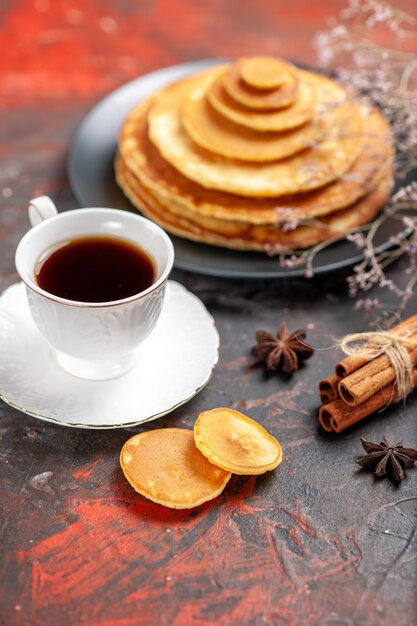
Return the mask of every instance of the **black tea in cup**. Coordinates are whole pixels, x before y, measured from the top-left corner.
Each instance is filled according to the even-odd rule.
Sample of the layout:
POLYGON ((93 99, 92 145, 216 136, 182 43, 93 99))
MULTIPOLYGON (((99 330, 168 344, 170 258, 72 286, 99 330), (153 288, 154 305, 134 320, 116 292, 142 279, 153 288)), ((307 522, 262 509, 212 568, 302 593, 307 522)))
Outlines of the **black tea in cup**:
POLYGON ((79 302, 107 302, 120 300, 138 294, 151 286, 155 279, 155 269, 153 261, 145 251, 128 240, 110 236, 97 235, 80 237, 60 244, 42 255, 35 268, 35 278, 38 285, 44 290, 56 296, 79 302))

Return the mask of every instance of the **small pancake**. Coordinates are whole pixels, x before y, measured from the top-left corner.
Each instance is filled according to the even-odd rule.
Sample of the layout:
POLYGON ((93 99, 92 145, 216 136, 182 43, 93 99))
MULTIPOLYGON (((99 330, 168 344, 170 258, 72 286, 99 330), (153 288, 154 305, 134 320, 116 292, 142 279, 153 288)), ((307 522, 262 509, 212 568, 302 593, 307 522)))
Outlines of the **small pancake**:
POLYGON ((194 507, 214 498, 222 492, 231 474, 212 464, 197 449, 194 440, 193 431, 175 428, 166 428, 146 431, 133 436, 124 444, 120 456, 120 463, 126 479, 137 492, 156 503, 175 509, 181 509, 194 507))
POLYGON ((296 73, 296 69, 292 64, 277 58, 262 56, 241 58, 239 64, 239 72, 241 77, 249 86, 259 90, 265 90, 274 89, 280 87, 288 81, 288 75, 296 73))
POLYGON ((258 162, 274 161, 288 157, 318 143, 325 129, 322 121, 310 122, 296 129, 280 132, 258 132, 238 125, 230 121, 217 112, 207 100, 206 93, 210 86, 206 81, 202 81, 199 85, 190 92, 181 110, 181 121, 186 131, 195 143, 201 147, 213 153, 229 158, 247 161, 258 162))
MULTIPOLYGON (((166 88, 157 94, 148 114, 149 137, 165 159, 185 176, 205 187, 242 195, 259 197, 284 195, 321 187, 335 179, 349 170, 359 153, 363 144, 362 121, 360 106, 348 102, 328 110, 321 120, 325 134, 323 141, 316 147, 304 150, 293 158, 264 164, 245 162, 222 158, 196 146, 183 128, 180 118, 180 111, 190 91, 198 86, 202 79, 212 81, 208 71, 204 78, 200 75, 195 78, 187 79, 166 88)), ((130 151, 130 169, 135 172, 135 155, 130 151)), ((129 146, 125 147, 125 151, 129 153, 129 146)))
POLYGON ((285 82, 279 87, 274 89, 262 90, 256 89, 245 82, 242 78, 240 72, 240 60, 233 64, 225 75, 223 81, 224 87, 230 96, 237 102, 250 109, 261 110, 267 110, 284 108, 294 103, 298 95, 299 83, 298 72, 296 68, 291 72, 287 73, 285 82))
POLYGON ((183 206, 156 195, 154 191, 146 188, 131 174, 119 156, 115 163, 117 181, 130 201, 144 214, 170 233, 202 243, 240 250, 254 250, 271 254, 309 247, 333 237, 342 235, 362 225, 370 222, 388 199, 392 186, 392 177, 388 175, 371 191, 354 204, 346 208, 330 214, 320 219, 310 220, 292 230, 282 230, 279 226, 267 225, 253 225, 235 221, 212 218, 185 211, 183 206))
POLYGON ((382 177, 390 173, 393 154, 392 139, 388 123, 375 107, 363 114, 366 124, 365 143, 363 149, 351 169, 346 175, 323 187, 310 192, 276 198, 251 198, 204 188, 197 183, 189 180, 163 159, 159 152, 149 140, 147 132, 147 113, 151 100, 140 105, 129 117, 123 127, 119 143, 121 154, 127 165, 134 163, 135 174, 145 186, 170 203, 181 205, 186 209, 205 216, 231 220, 238 220, 254 224, 273 224, 294 219, 301 219, 319 216, 350 205, 375 186, 382 177))
POLYGON ((346 92, 340 85, 326 77, 316 73, 299 70, 300 82, 299 91, 297 99, 292 105, 284 109, 276 111, 254 111, 246 108, 233 100, 227 93, 222 84, 222 79, 226 70, 224 70, 210 86, 207 91, 207 98, 215 109, 225 117, 236 123, 260 132, 289 130, 303 124, 319 114, 325 114, 326 110, 346 100, 346 92))
POLYGON ((194 437, 196 446, 200 451, 210 462, 223 469, 241 475, 259 475, 276 468, 282 462, 282 450, 280 445, 260 424, 237 411, 227 408, 216 408, 200 414, 194 426, 194 437))
POLYGON ((207 91, 207 98, 212 106, 222 115, 233 122, 260 132, 277 131, 283 131, 292 129, 302 125, 311 120, 315 112, 314 102, 315 98, 311 83, 307 81, 301 81, 298 96, 295 102, 287 108, 276 111, 265 111, 261 112, 248 109, 231 98, 223 86, 223 73, 212 84, 207 91))

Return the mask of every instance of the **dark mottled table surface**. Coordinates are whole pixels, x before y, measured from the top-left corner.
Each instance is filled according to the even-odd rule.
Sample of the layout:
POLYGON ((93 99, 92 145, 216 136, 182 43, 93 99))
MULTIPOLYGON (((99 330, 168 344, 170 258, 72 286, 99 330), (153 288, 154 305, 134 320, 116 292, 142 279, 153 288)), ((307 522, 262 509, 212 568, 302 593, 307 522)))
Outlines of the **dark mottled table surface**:
MULTIPOLYGON (((336 350, 320 350, 290 381, 277 377, 266 380, 259 369, 251 367, 250 350, 258 327, 274 330, 282 319, 292 328, 305 327, 313 345, 325 347, 345 333, 368 328, 366 313, 355 311, 344 286, 321 281, 267 282, 234 282, 174 271, 173 277, 199 296, 214 316, 221 338, 220 360, 210 383, 198 396, 169 415, 141 428, 100 432, 69 429, 41 422, 0 403, 0 623, 5 625, 64 626, 207 626, 212 624, 226 626, 410 626, 416 623, 417 515, 417 469, 411 470, 400 487, 360 471, 354 460, 361 453, 359 435, 378 440, 383 435, 415 445, 417 441, 415 397, 338 436, 325 434, 317 427, 318 381, 330 372, 339 355, 336 350), (238 408, 260 422, 283 443, 284 461, 276 471, 257 478, 233 477, 221 497, 194 510, 174 511, 155 505, 136 494, 124 480, 118 462, 119 450, 128 437, 150 427, 178 426, 191 428, 200 411, 222 405, 238 408)), ((316 60, 310 43, 315 32, 344 5, 340 2, 271 1, 111 0, 4 0, 0 7, 1 166, 0 171, 0 289, 17 281, 13 260, 15 247, 27 228, 27 199, 46 192, 63 209, 76 207, 66 176, 66 159, 73 132, 89 108, 106 93, 134 77, 160 67, 193 59, 263 52, 277 54, 303 62, 316 60)), ((399 277, 405 268, 400 263, 390 271, 390 277, 399 277)), ((413 298, 407 312, 415 312, 417 301, 413 298)))

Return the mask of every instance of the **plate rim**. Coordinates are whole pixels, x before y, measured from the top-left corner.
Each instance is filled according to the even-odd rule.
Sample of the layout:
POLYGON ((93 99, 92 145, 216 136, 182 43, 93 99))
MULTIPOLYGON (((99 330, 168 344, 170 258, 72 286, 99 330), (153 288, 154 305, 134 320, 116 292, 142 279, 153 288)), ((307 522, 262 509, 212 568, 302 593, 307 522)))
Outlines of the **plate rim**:
MULTIPOLYGON (((211 58, 199 59, 166 66, 153 70, 122 84, 106 94, 91 107, 80 121, 73 134, 67 157, 67 171, 71 189, 76 200, 84 207, 89 206, 85 201, 83 193, 80 189, 75 171, 75 153, 82 131, 101 108, 105 108, 112 99, 132 89, 135 85, 147 80, 157 79, 173 72, 179 72, 184 76, 190 75, 196 71, 230 61, 232 57, 213 57, 211 58)), ((310 279, 306 274, 306 265, 294 268, 284 268, 279 266, 278 256, 271 256, 271 261, 274 257, 277 261, 278 269, 274 271, 255 270, 248 273, 238 269, 223 269, 215 267, 202 266, 186 260, 179 259, 175 253, 174 268, 212 277, 237 280, 277 280, 299 278, 310 279)), ((313 268, 314 273, 312 278, 325 274, 329 274, 350 268, 364 260, 364 254, 357 250, 355 256, 327 263, 313 268)), ((177 239, 196 246, 208 246, 202 242, 197 242, 176 236, 166 231, 169 237, 173 239, 174 247, 177 239)), ((330 74, 327 69, 297 62, 298 67, 307 67, 324 74, 330 74)), ((388 250, 392 245, 388 240, 375 247, 378 252, 388 250)), ((242 251, 218 247, 222 250, 239 255, 247 253, 253 253, 253 251, 242 251)))

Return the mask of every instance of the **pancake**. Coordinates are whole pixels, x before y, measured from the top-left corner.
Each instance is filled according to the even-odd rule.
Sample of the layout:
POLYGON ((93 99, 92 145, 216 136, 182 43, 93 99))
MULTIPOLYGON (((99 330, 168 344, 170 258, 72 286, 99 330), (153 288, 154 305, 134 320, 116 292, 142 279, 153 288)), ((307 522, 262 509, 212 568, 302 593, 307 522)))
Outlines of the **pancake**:
POLYGON ((333 238, 337 239, 372 220, 389 195, 392 183, 393 145, 389 126, 378 110, 348 100, 346 91, 333 80, 315 73, 295 68, 279 60, 255 57, 242 59, 233 65, 212 68, 164 88, 133 109, 123 124, 119 139, 119 152, 115 163, 117 181, 133 204, 171 233, 204 243, 236 249, 261 251, 273 254, 306 248, 333 238), (251 108, 237 103, 222 86, 236 75, 248 93, 270 105, 279 92, 282 101, 291 88, 296 91, 293 102, 277 108, 251 108))
POLYGON ((314 102, 315 98, 313 90, 309 81, 300 81, 298 97, 295 102, 289 107, 276 111, 265 111, 261 112, 248 109, 231 98, 223 86, 223 72, 212 84, 207 91, 207 99, 216 111, 231 121, 242 126, 261 132, 274 131, 283 131, 292 129, 302 125, 311 120, 315 112, 314 102))
POLYGON ((377 109, 370 109, 366 114, 366 130, 364 147, 350 171, 344 176, 326 186, 310 192, 275 198, 251 198, 207 189, 181 175, 177 170, 164 160, 156 148, 149 140, 147 132, 147 113, 151 100, 140 105, 130 116, 122 131, 119 144, 122 157, 126 163, 132 162, 131 154, 134 153, 137 166, 134 175, 138 177, 146 187, 168 202, 174 202, 189 210, 205 216, 244 221, 253 224, 273 224, 289 220, 316 217, 350 205, 375 186, 382 176, 390 173, 393 154, 391 133, 387 122, 377 109))
MULTIPOLYGON (((200 76, 196 78, 187 79, 165 89, 157 95, 148 113, 149 137, 165 159, 185 176, 205 187, 247 196, 263 197, 268 196, 278 196, 318 188, 332 181, 349 170, 359 153, 363 143, 361 108, 348 102, 330 109, 323 120, 325 138, 319 145, 304 151, 292 158, 265 164, 251 163, 222 158, 198 147, 183 129, 180 118, 180 111, 191 89, 195 88, 201 80, 200 76)), ((141 168, 131 150, 128 157, 132 171, 141 168)), ((125 152, 129 152, 128 146, 125 152)))
POLYGON ((277 131, 288 130, 301 125, 318 115, 325 114, 326 110, 346 100, 346 92, 341 86, 326 77, 316 73, 299 70, 300 78, 300 85, 297 99, 290 107, 277 111, 253 111, 235 102, 227 93, 222 84, 223 71, 207 90, 207 98, 215 109, 225 117, 238 124, 261 132, 268 131, 277 131))
POLYGON ((230 473, 210 463, 204 455, 199 452, 194 441, 193 431, 175 428, 166 428, 146 431, 133 436, 124 444, 120 456, 120 463, 125 477, 136 491, 152 501, 170 508, 181 509, 194 507, 214 498, 222 492, 230 477, 230 473))
POLYGON ((205 76, 197 86, 191 90, 181 110, 181 121, 186 131, 196 144, 216 154, 229 158, 248 161, 264 162, 278 160, 292 155, 314 145, 320 141, 326 129, 324 118, 306 124, 296 129, 282 132, 260 132, 240 126, 229 120, 215 110, 207 100, 206 93, 217 74, 205 76))
POLYGON ((272 253, 278 253, 296 249, 307 248, 332 237, 339 236, 371 221, 389 197, 392 186, 392 176, 386 176, 375 188, 351 206, 328 215, 320 219, 312 220, 291 230, 282 230, 279 226, 265 225, 254 225, 236 221, 211 218, 184 211, 184 207, 160 197, 156 197, 154 192, 142 186, 126 167, 120 157, 116 161, 116 174, 118 183, 132 203, 145 215, 173 234, 196 241, 212 245, 241 250, 254 250, 272 253))
POLYGON ((298 72, 295 67, 292 72, 287 72, 285 82, 277 88, 266 90, 260 90, 253 87, 244 81, 240 73, 241 61, 236 61, 230 68, 223 78, 223 86, 231 97, 237 102, 248 108, 258 110, 267 110, 284 108, 292 104, 296 99, 298 95, 299 81, 298 72))
POLYGON ((240 76, 247 85, 259 90, 265 90, 274 89, 280 87, 288 81, 289 74, 294 74, 297 70, 292 64, 277 58, 261 56, 249 57, 240 59, 239 66, 239 70, 240 76))
POLYGON ((282 450, 280 445, 260 424, 239 412, 228 408, 216 408, 200 414, 194 426, 194 437, 196 446, 207 459, 216 466, 239 475, 259 475, 276 468, 282 462, 282 450))

